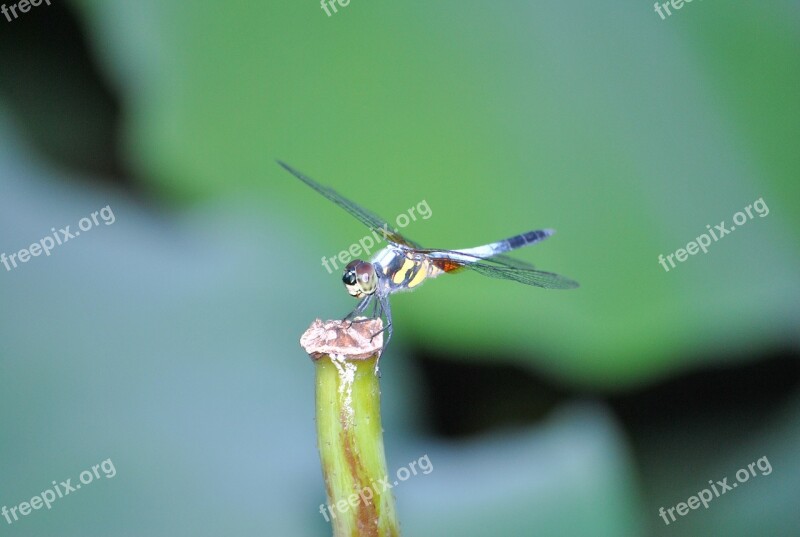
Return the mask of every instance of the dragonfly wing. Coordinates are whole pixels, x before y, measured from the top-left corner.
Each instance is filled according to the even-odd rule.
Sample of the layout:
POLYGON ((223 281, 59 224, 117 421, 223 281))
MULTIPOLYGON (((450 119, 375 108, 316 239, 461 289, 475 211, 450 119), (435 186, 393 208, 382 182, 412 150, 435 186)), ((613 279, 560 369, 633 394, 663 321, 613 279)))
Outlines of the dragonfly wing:
POLYGON ((316 191, 348 212, 365 225, 381 234, 388 240, 395 243, 404 245, 419 249, 419 245, 401 235, 395 230, 391 229, 386 221, 355 203, 346 198, 331 188, 322 185, 282 161, 278 160, 277 162, 290 173, 316 191))
POLYGON ((553 273, 538 270, 505 265, 501 263, 488 263, 484 261, 477 261, 466 265, 466 267, 479 273, 492 277, 516 281, 528 285, 551 289, 571 289, 580 286, 577 282, 569 278, 553 273))
POLYGON ((528 270, 532 269, 536 270, 534 265, 522 260, 503 254, 498 254, 486 259, 492 261, 500 262, 501 264, 528 270))
POLYGON ((509 280, 533 286, 551 289, 570 289, 580 286, 577 282, 569 278, 553 273, 541 271, 522 261, 502 255, 494 256, 490 258, 482 258, 461 252, 455 251, 429 249, 419 251, 429 257, 435 266, 446 272, 452 272, 466 268, 490 277, 509 280))

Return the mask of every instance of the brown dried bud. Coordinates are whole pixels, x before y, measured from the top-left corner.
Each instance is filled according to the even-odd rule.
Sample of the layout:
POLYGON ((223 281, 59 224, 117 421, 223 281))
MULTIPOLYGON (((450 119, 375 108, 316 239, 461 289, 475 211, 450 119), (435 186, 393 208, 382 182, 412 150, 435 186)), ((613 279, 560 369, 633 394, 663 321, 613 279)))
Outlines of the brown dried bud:
POLYGON ((383 345, 383 323, 381 319, 373 319, 359 318, 351 322, 347 320, 331 320, 324 322, 317 318, 301 337, 300 344, 312 359, 316 360, 324 356, 335 356, 341 359, 358 360, 364 360, 379 354, 383 345))

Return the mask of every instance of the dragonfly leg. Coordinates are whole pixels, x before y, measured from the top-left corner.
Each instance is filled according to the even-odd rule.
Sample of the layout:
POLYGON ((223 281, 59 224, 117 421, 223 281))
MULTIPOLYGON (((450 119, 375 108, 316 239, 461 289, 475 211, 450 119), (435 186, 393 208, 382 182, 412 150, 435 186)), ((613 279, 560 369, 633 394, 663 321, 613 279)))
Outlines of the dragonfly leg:
POLYGON ((360 320, 353 320, 362 314, 364 310, 368 307, 370 302, 374 298, 373 295, 368 295, 360 301, 352 311, 346 316, 341 321, 350 321, 350 325, 351 327, 353 322, 360 322, 360 320))
POLYGON ((390 305, 388 296, 378 296, 377 304, 382 316, 384 313, 387 321, 384 328, 372 335, 372 339, 385 331, 387 332, 387 336, 383 344, 381 351, 376 359, 375 374, 380 378, 379 361, 392 336, 392 319, 390 305))

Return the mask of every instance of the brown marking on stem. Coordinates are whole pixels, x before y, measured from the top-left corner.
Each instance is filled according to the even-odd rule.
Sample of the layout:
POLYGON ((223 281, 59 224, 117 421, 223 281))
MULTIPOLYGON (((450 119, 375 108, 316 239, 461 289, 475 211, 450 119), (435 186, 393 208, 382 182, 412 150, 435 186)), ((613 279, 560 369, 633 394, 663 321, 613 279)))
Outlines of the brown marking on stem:
MULTIPOLYGON (((362 496, 356 508, 356 516, 358 528, 358 536, 371 537, 380 537, 379 532, 379 515, 375 501, 378 491, 372 490, 372 496, 371 500, 367 500, 362 496)), ((354 440, 347 426, 345 417, 342 415, 342 441, 346 460, 355 483, 359 490, 353 492, 357 493, 364 489, 363 484, 365 480, 365 470, 358 455, 354 453, 353 448, 354 440)), ((371 488, 369 484, 366 486, 371 488)))

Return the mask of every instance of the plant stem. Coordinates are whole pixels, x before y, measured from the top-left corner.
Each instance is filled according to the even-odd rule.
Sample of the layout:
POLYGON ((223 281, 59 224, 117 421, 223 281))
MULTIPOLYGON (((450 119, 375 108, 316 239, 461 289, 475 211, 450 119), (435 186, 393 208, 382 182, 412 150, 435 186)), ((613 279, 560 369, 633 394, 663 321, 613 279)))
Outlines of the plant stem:
POLYGON ((327 494, 328 504, 322 515, 332 523, 334 537, 398 537, 400 532, 391 491, 382 484, 388 479, 381 424, 379 379, 375 373, 376 360, 382 346, 382 335, 372 338, 382 327, 380 319, 351 323, 341 321, 315 321, 300 341, 315 362, 316 376, 316 413, 318 444, 327 494))

